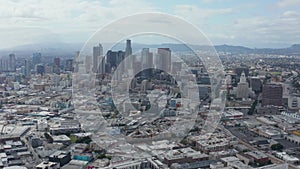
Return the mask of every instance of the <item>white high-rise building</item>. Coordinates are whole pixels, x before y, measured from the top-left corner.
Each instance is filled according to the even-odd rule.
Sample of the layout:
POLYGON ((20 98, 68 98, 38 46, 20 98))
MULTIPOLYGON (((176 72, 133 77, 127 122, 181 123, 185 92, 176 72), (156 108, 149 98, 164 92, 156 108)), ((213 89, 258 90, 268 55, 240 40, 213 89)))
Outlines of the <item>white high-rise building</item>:
POLYGON ((155 61, 157 61, 156 65, 157 63, 157 68, 163 70, 167 72, 170 72, 171 70, 171 50, 168 48, 158 48, 157 51, 157 60, 155 61))
POLYGON ((146 68, 153 68, 153 53, 150 52, 149 48, 143 48, 142 51, 141 56, 141 60, 143 69, 146 68))
POLYGON ((248 98, 249 96, 249 86, 247 81, 246 80, 245 74, 243 71, 240 78, 240 82, 238 83, 236 97, 239 98, 243 99, 244 98, 248 98))

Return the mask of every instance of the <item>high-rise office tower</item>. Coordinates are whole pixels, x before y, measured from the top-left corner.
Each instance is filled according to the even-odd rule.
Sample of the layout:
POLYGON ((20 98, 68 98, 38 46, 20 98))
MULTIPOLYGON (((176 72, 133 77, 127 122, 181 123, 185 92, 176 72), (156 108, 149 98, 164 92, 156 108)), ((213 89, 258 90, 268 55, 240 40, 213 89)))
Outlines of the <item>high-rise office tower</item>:
POLYGON ((54 58, 54 66, 59 67, 60 67, 60 58, 54 58))
POLYGON ((41 63, 41 57, 42 57, 41 53, 33 53, 32 58, 32 65, 34 69, 36 67, 34 66, 41 63))
MULTIPOLYGON (((82 60, 84 59, 80 58, 80 51, 77 51, 75 56, 74 63, 74 72, 78 72, 79 70, 79 66, 81 62, 81 60, 82 60)), ((83 64, 83 61, 82 62, 83 64)))
POLYGON ((265 84, 264 86, 263 84, 262 99, 262 105, 265 106, 269 105, 278 106, 282 106, 283 94, 283 88, 281 84, 265 84))
POLYGON ((143 48, 141 52, 141 57, 142 69, 145 69, 147 66, 147 62, 146 64, 149 54, 149 48, 143 48))
POLYGON ((9 71, 9 61, 6 59, 4 59, 2 63, 3 67, 3 71, 5 72, 9 71))
POLYGON ((260 78, 258 77, 251 77, 250 80, 250 85, 252 89, 255 93, 258 93, 262 91, 262 82, 260 78))
POLYGON ((125 52, 123 51, 118 51, 117 54, 116 63, 116 67, 113 69, 117 69, 116 68, 120 71, 118 72, 124 72, 126 65, 125 63, 121 63, 124 61, 125 57, 125 52))
POLYGON ((153 54, 152 52, 149 52, 148 58, 146 62, 146 65, 147 63, 148 67, 152 67, 153 69, 153 63, 154 59, 153 54))
POLYGON ((131 69, 133 66, 135 60, 134 59, 131 55, 132 55, 132 53, 131 40, 128 39, 126 42, 125 54, 125 58, 127 58, 126 61, 125 65, 126 69, 131 69))
POLYGON ((125 56, 126 57, 127 57, 132 54, 131 40, 128 39, 126 42, 125 56))
POLYGON ((9 60, 8 67, 9 71, 14 72, 16 71, 16 61, 15 54, 9 54, 9 60))
POLYGON ((142 49, 141 58, 142 66, 143 70, 144 68, 148 68, 153 66, 153 54, 149 52, 149 48, 144 48, 142 49))
POLYGON ((54 58, 54 63, 53 72, 57 74, 60 74, 60 58, 54 58))
POLYGON ((99 61, 99 69, 98 70, 100 74, 104 74, 105 72, 105 63, 106 65, 105 57, 104 56, 100 56, 99 61))
POLYGON ((237 93, 236 97, 239 98, 243 99, 244 97, 244 99, 248 98, 249 94, 249 87, 248 83, 246 79, 245 73, 243 71, 240 78, 240 82, 238 84, 237 89, 237 93))
POLYGON ((171 68, 171 50, 168 48, 158 48, 157 53, 158 54, 157 57, 157 66, 158 66, 157 68, 165 71, 170 72, 171 68))
POLYGON ((67 59, 66 61, 65 70, 68 71, 73 71, 74 70, 73 65, 73 59, 67 59))
POLYGON ((123 51, 118 51, 117 54, 116 62, 117 66, 124 60, 125 56, 125 52, 123 51))
POLYGON ((92 71, 95 73, 99 72, 99 64, 100 58, 103 54, 103 48, 101 44, 97 45, 99 46, 94 46, 93 49, 93 66, 92 71))
POLYGON ((3 72, 7 72, 8 70, 8 60, 6 59, 1 59, 0 62, 0 71, 3 72))
POLYGON ((106 63, 109 63, 110 65, 110 67, 116 67, 117 65, 117 53, 118 52, 114 51, 109 50, 106 55, 107 59, 106 57, 106 63))
POLYGON ((91 56, 86 56, 85 59, 85 73, 88 73, 92 71, 92 63, 93 61, 91 56))
POLYGON ((150 77, 152 75, 153 67, 153 53, 149 52, 149 48, 143 48, 142 51, 141 55, 141 59, 142 67, 143 75, 146 76, 150 77))
POLYGON ((25 71, 24 73, 25 77, 28 77, 26 78, 30 77, 31 73, 31 64, 30 60, 25 60, 25 71))
POLYGON ((109 62, 108 62, 106 64, 105 62, 105 67, 104 70, 105 68, 105 73, 111 73, 111 66, 109 62))
MULTIPOLYGON (((124 59, 125 57, 125 53, 127 52, 121 51, 113 51, 109 50, 106 55, 107 56, 106 59, 106 63, 108 63, 110 67, 110 69, 114 69, 115 70, 124 59)), ((123 70, 124 70, 124 67, 118 69, 123 70)), ((124 66, 124 64, 121 65, 124 66)), ((107 71, 106 73, 108 73, 107 71)))

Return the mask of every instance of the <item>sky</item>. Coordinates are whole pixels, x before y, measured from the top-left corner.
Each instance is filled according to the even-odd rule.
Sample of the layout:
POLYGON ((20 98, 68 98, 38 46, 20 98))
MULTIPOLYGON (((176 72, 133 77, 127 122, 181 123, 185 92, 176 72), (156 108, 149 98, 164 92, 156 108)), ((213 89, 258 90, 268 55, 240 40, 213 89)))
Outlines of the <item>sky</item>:
POLYGON ((287 47, 293 44, 300 43, 300 0, 190 0, 188 1, 176 0, 73 0, 0 0, 0 49, 4 49, 27 44, 64 42, 65 43, 84 43, 98 30, 110 23, 127 16, 139 13, 148 12, 161 12, 180 17, 185 20, 198 27, 209 39, 214 45, 226 44, 260 48, 269 47, 277 48, 280 47, 287 47))

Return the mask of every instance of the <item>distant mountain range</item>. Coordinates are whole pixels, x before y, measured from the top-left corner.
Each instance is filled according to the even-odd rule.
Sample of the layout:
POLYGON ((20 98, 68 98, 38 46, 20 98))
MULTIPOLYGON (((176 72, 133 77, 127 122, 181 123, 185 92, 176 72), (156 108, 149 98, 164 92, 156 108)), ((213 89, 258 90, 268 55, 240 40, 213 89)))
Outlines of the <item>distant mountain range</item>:
MULTIPOLYGON (((19 46, 13 48, 7 49, 0 49, 0 57, 7 56, 11 53, 15 53, 17 57, 18 56, 24 57, 30 56, 35 52, 41 52, 43 56, 67 57, 75 56, 76 51, 80 51, 84 43, 41 43, 39 44, 34 44, 19 46)), ((300 44, 295 44, 291 46, 286 48, 250 48, 242 46, 222 45, 217 45, 213 47, 219 52, 229 52, 235 54, 251 54, 249 53, 258 54, 275 54, 296 55, 300 55, 300 44)), ((142 49, 146 47, 151 48, 156 48, 160 47, 169 48, 173 51, 178 52, 190 51, 189 46, 196 50, 204 50, 210 48, 207 46, 194 45, 174 44, 169 43, 159 44, 148 44, 132 43, 133 51, 137 51, 142 49)), ((113 47, 113 50, 125 50, 125 44, 121 43, 113 47)), ((104 48, 105 49, 109 48, 113 44, 103 44, 104 48)))
POLYGON ((14 53, 17 57, 19 56, 23 57, 27 57, 32 56, 32 53, 38 52, 42 53, 43 56, 53 56, 60 57, 71 56, 75 56, 76 51, 79 51, 83 45, 83 43, 39 43, 37 44, 32 44, 24 45, 6 49, 0 49, 0 57, 6 56, 10 54, 10 53, 14 53))
POLYGON ((241 46, 235 46, 223 45, 215 46, 215 47, 217 51, 221 51, 235 53, 248 53, 265 54, 280 54, 293 55, 291 54, 299 55, 300 53, 300 44, 295 44, 291 46, 286 48, 249 48, 241 46))
MULTIPOLYGON (((217 52, 229 52, 235 54, 251 54, 249 53, 257 54, 283 54, 290 55, 294 54, 296 55, 300 55, 300 44, 295 44, 287 48, 250 48, 242 46, 222 45, 218 45, 214 46, 217 52)), ((162 44, 162 46, 168 47, 171 49, 176 49, 173 51, 185 51, 189 49, 184 45, 178 44, 162 44)), ((210 48, 208 46, 190 45, 194 49, 198 50, 210 48)))

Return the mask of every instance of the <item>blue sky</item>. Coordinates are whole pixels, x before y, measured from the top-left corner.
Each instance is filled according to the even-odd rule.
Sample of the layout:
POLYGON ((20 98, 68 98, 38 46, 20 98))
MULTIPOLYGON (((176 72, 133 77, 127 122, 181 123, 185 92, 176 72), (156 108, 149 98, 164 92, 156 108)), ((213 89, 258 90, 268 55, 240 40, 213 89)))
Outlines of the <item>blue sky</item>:
POLYGON ((180 17, 190 22, 195 25, 204 32, 211 41, 216 45, 220 44, 241 45, 251 47, 285 47, 295 43, 300 43, 300 0, 191 0, 187 1, 177 0, 98 0, 4 0, 0 0, 0 49, 32 43, 63 42, 71 43, 84 42, 97 30, 110 22, 132 14, 146 12, 163 12, 180 17))

